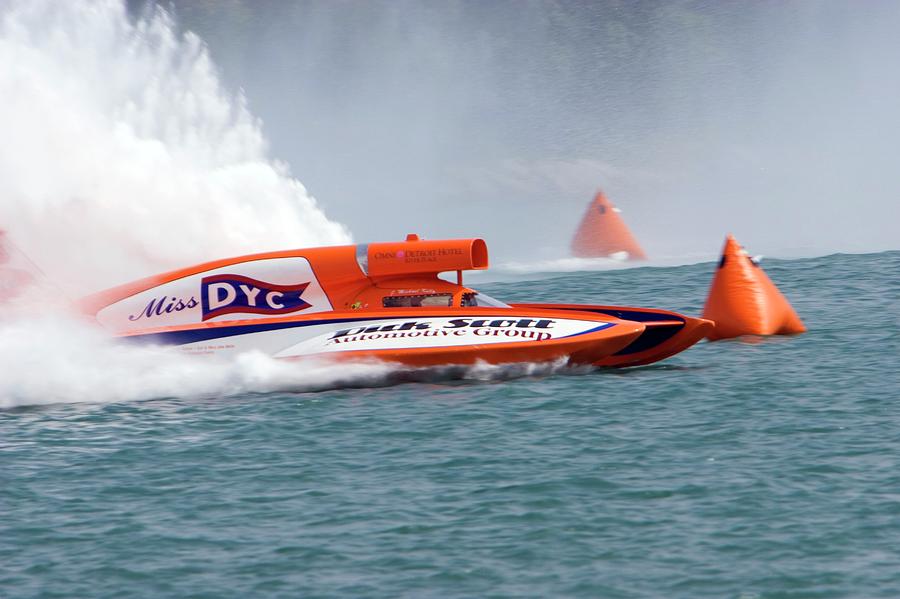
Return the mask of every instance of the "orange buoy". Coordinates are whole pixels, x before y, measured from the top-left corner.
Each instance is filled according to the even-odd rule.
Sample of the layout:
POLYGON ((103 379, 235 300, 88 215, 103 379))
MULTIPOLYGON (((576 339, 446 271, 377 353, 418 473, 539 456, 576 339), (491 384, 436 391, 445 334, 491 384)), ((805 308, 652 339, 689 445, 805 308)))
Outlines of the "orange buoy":
POLYGON ((726 239, 722 254, 703 312, 703 318, 715 321, 716 326, 708 335, 708 339, 715 340, 736 337, 742 335, 761 335, 794 334, 805 332, 806 328, 789 302, 760 267, 737 242, 730 233, 726 239))
POLYGON ((608 200, 602 191, 598 191, 588 208, 573 238, 571 247, 573 255, 580 257, 608 257, 632 260, 643 260, 647 257, 619 214, 620 210, 608 200))

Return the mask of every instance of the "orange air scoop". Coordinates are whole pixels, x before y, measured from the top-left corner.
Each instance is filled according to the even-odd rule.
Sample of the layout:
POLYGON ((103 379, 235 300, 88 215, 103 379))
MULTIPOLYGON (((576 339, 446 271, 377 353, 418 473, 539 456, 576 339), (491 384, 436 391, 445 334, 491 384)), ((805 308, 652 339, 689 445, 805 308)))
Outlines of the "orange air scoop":
POLYGON ((375 278, 427 273, 481 269, 488 268, 488 255, 486 243, 481 239, 421 240, 415 235, 409 235, 406 241, 369 244, 367 250, 367 274, 375 278))
POLYGON ((709 340, 715 340, 747 335, 795 334, 805 332, 806 328, 789 302, 762 270, 732 236, 727 235, 719 265, 714 276, 702 317, 715 321, 716 326, 708 335, 709 340))

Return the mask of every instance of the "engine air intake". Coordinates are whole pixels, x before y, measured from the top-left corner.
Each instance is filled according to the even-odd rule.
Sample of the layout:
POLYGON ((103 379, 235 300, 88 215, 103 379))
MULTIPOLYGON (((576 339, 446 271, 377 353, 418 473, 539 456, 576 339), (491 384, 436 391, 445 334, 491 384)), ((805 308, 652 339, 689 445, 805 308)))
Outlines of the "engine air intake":
POLYGON ((368 275, 372 277, 386 277, 410 274, 437 273, 449 271, 478 270, 488 268, 488 253, 486 243, 481 239, 423 240, 415 238, 411 235, 407 241, 369 244, 367 255, 368 275))

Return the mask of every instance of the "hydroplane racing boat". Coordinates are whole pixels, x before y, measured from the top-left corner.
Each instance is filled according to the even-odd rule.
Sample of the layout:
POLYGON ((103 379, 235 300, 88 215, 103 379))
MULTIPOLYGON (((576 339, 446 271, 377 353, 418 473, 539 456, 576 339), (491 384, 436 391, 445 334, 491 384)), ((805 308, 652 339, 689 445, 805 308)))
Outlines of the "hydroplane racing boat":
POLYGON ((657 309, 571 304, 506 304, 463 285, 462 271, 488 268, 488 249, 483 239, 423 240, 411 234, 402 242, 290 250, 236 257, 198 265, 143 279, 84 298, 79 306, 112 334, 129 340, 174 346, 193 354, 224 354, 257 350, 277 358, 294 359, 317 355, 345 359, 374 359, 414 366, 486 363, 544 362, 562 360, 574 365, 633 366, 652 363, 682 351, 708 334, 714 325, 711 321, 657 309), (440 273, 457 271, 455 283, 437 277, 440 273))

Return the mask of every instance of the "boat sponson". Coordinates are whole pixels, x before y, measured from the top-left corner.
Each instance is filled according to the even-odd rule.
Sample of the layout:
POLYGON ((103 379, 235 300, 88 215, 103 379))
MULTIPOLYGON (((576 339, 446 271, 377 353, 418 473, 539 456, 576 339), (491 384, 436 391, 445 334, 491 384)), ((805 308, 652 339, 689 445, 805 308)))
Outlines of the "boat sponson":
POLYGON ((567 304, 532 304, 512 304, 518 308, 548 309, 609 315, 616 318, 639 322, 645 325, 645 331, 630 344, 614 354, 597 360, 594 364, 598 366, 613 367, 640 366, 660 361, 684 350, 693 345, 708 335, 715 325, 712 321, 700 318, 689 317, 675 312, 657 309, 631 307, 567 304))

